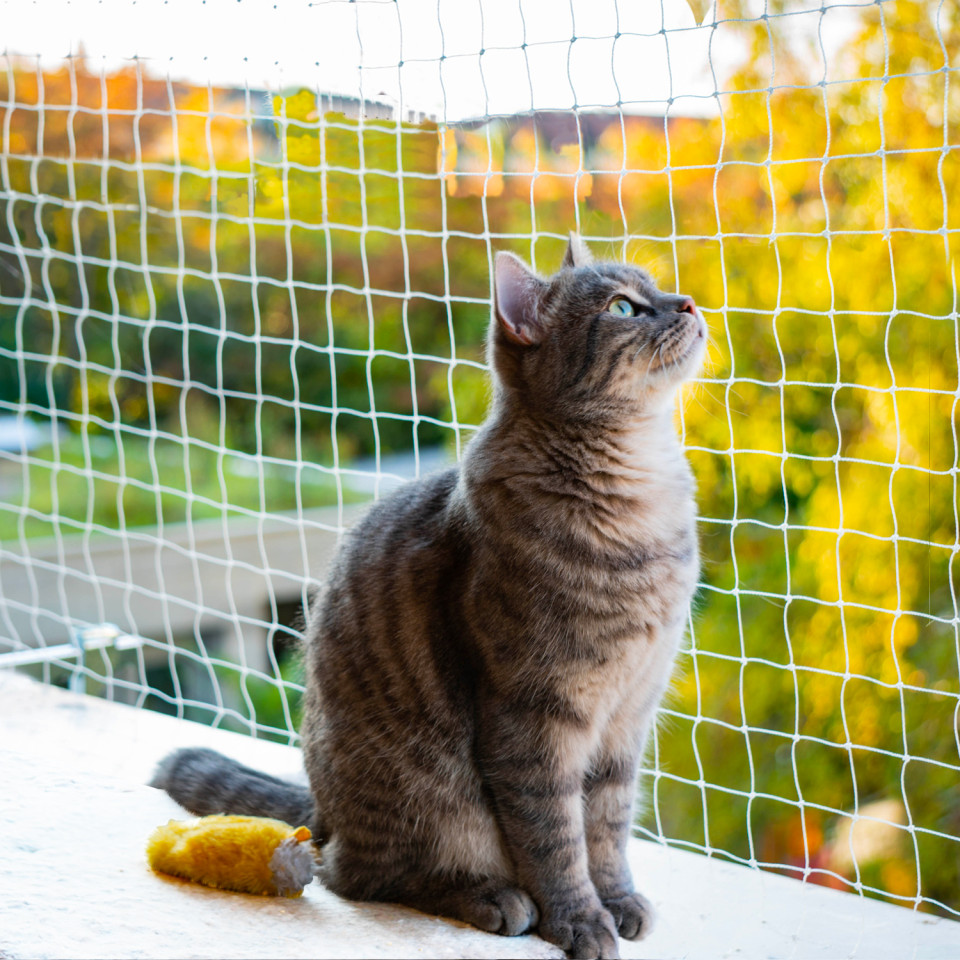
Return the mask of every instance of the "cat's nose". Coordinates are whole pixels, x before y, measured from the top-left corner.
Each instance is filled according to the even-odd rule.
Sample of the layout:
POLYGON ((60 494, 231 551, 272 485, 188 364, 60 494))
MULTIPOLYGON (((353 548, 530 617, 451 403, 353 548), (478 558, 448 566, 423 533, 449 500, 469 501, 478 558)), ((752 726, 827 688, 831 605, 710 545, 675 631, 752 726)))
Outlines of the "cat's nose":
POLYGON ((688 313, 695 316, 697 315, 697 310, 696 305, 693 299, 689 297, 685 297, 677 308, 677 312, 684 313, 688 313))

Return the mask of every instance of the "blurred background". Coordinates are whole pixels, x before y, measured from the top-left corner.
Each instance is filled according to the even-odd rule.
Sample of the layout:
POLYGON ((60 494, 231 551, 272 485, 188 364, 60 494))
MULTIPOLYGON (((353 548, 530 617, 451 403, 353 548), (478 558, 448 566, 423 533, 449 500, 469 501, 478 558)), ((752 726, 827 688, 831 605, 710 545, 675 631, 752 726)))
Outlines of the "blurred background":
POLYGON ((327 1, 265 12, 259 4, 6 4, 0 75, 0 647, 47 681, 294 743, 300 683, 295 649, 300 617, 338 535, 362 504, 405 478, 457 459, 490 400, 484 358, 494 252, 511 248, 547 274, 558 266, 569 229, 578 229, 599 255, 643 264, 665 289, 693 295, 711 328, 709 365, 684 396, 677 418, 698 481, 704 573, 675 683, 643 775, 639 835, 955 917, 960 911, 960 712, 957 255, 960 250, 960 6, 953 0, 860 2, 570 3, 327 1), (95 632, 113 622, 126 643, 95 632))

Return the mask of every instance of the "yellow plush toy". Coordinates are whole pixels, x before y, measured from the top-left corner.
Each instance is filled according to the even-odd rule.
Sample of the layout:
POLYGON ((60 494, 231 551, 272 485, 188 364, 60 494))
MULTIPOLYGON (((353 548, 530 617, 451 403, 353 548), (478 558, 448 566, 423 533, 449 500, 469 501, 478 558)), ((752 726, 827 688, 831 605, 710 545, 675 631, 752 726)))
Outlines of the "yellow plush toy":
POLYGON ((265 818, 241 816, 208 816, 190 821, 171 820, 153 832, 147 843, 147 858, 152 870, 194 881, 216 888, 264 895, 300 897, 305 885, 312 881, 317 863, 309 829, 304 826, 295 828, 281 821, 265 818))

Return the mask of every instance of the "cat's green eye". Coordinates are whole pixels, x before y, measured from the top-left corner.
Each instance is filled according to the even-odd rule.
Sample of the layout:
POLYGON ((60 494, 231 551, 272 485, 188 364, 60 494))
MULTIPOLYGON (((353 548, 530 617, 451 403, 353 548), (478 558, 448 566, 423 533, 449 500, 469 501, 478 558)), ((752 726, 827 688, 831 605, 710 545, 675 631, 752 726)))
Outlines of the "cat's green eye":
POLYGON ((607 306, 607 311, 615 316, 626 317, 632 317, 636 316, 636 311, 633 304, 625 298, 616 298, 607 306))

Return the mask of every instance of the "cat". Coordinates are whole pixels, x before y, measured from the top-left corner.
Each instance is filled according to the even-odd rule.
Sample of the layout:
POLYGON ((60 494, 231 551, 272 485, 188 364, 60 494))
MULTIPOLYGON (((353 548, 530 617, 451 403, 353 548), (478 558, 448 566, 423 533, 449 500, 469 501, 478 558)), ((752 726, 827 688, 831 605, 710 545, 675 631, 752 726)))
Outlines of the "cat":
POLYGON ((205 749, 180 750, 163 760, 152 782, 192 812, 261 815, 309 826, 322 850, 321 882, 347 899, 397 902, 510 936, 533 930, 574 957, 618 957, 617 935, 637 940, 649 931, 653 909, 635 889, 625 857, 640 757, 678 648, 699 574, 693 481, 672 422, 677 387, 699 369, 707 330, 692 299, 659 291, 647 273, 631 265, 594 261, 588 247, 572 233, 560 271, 545 281, 509 252, 497 254, 488 352, 495 387, 491 412, 457 466, 409 483, 375 505, 346 536, 320 601, 310 606, 305 631, 306 688, 301 736, 310 789, 267 776, 205 749))

